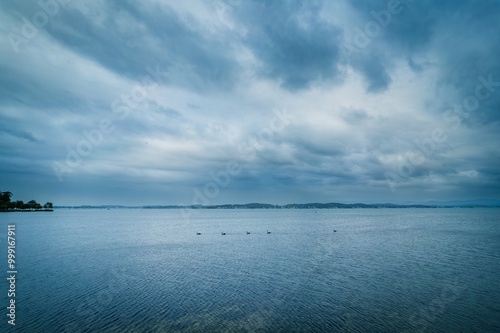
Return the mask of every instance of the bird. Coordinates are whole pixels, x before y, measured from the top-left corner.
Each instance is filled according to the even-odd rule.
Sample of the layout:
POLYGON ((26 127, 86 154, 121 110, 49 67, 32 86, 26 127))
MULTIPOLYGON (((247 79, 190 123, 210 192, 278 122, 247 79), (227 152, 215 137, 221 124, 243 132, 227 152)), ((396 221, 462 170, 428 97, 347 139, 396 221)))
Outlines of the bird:
POLYGON ((226 235, 226 233, 225 232, 221 232, 221 235, 226 235))
POLYGON ((196 232, 196 235, 201 235, 201 233, 200 232, 196 232))
POLYGON ((271 234, 271 232, 267 230, 267 234, 271 234))
POLYGON ((333 232, 337 232, 338 231, 334 229, 333 232))
POLYGON ((250 234, 250 232, 248 231, 246 231, 246 234, 250 234))

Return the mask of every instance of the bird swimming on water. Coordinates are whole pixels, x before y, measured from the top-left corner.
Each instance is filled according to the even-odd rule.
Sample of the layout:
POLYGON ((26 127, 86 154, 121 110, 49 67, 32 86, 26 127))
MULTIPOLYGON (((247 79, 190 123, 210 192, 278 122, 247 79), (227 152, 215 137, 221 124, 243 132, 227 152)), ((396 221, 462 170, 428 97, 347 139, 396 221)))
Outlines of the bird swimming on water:
POLYGON ((250 234, 250 232, 248 231, 246 231, 246 234, 250 234))
POLYGON ((267 234, 271 234, 271 232, 267 230, 267 234))
POLYGON ((226 235, 226 233, 225 232, 221 232, 221 235, 226 235))
POLYGON ((201 235, 201 232, 196 232, 196 235, 201 235))

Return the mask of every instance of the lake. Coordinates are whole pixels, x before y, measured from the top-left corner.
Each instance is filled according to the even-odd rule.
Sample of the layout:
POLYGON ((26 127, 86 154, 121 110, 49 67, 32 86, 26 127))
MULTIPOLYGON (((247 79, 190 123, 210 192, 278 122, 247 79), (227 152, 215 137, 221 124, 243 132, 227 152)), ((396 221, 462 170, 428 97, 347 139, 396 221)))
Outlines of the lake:
POLYGON ((500 208, 449 208, 441 209, 223 210, 191 210, 188 217, 179 210, 128 209, 104 210, 56 210, 52 212, 0 213, 2 233, 0 245, 4 260, 1 289, 3 314, 1 328, 12 329, 7 323, 7 224, 16 224, 16 328, 15 332, 500 332, 500 208))

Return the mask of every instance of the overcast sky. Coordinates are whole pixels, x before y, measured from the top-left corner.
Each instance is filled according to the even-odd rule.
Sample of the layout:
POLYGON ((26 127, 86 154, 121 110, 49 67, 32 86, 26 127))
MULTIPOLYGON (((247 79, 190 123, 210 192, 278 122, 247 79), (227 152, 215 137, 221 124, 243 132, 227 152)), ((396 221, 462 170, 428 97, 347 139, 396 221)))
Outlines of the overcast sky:
POLYGON ((386 1, 365 0, 305 1, 224 0, 142 1, 30 1, 2 0, 0 10, 0 190, 13 192, 16 200, 52 201, 56 205, 107 204, 208 204, 262 202, 278 204, 298 202, 392 202, 437 200, 500 199, 500 2, 496 0, 386 1))

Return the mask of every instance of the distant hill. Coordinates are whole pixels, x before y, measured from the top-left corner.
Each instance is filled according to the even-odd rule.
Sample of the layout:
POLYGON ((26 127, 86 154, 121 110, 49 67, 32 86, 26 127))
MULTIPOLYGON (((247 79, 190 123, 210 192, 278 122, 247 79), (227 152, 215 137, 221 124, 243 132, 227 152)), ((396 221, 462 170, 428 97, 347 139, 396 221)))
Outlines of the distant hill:
POLYGON ((211 205, 204 206, 200 205, 192 205, 188 206, 176 205, 162 205, 140 206, 105 205, 93 206, 89 205, 75 206, 57 206, 54 208, 79 209, 343 209, 366 208, 440 208, 463 207, 500 207, 500 201, 496 200, 474 200, 470 201, 449 201, 443 202, 435 201, 431 201, 424 203, 410 203, 404 204, 382 203, 369 204, 361 203, 314 203, 296 204, 276 205, 264 203, 233 204, 211 205))
POLYGON ((423 203, 423 204, 430 205, 442 206, 465 207, 500 207, 500 200, 483 199, 477 199, 479 200, 474 200, 452 201, 428 201, 423 203))

